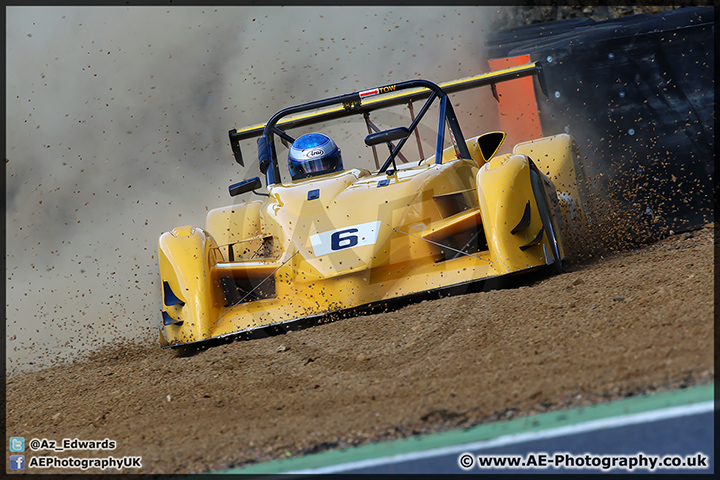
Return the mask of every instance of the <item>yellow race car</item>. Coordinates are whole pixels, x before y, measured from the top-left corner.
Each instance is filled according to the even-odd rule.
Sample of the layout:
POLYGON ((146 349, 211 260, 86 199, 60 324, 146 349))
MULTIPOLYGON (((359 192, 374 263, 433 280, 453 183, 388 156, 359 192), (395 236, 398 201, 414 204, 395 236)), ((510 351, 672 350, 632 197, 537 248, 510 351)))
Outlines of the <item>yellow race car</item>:
POLYGON ((530 75, 541 75, 541 65, 535 63, 437 85, 427 80, 411 80, 285 108, 264 123, 228 132, 236 162, 244 164, 239 141, 257 137, 259 167, 266 179, 266 194, 259 176, 228 187, 231 196, 253 193, 259 198, 214 209, 208 213, 206 228, 183 226, 162 234, 159 240, 159 262, 162 290, 161 346, 186 345, 289 322, 430 293, 462 291, 469 284, 547 266, 559 273, 566 255, 565 240, 571 224, 584 216, 578 190, 579 167, 572 137, 562 134, 517 144, 510 153, 497 155, 506 133, 495 131, 467 138, 461 130, 448 94, 530 75), (363 124, 359 133, 343 129, 344 141, 336 143, 328 134, 318 132, 331 123, 350 119, 363 124), (399 126, 381 129, 374 118, 397 121, 397 114, 383 116, 382 111, 400 106, 410 113, 399 126), (345 146, 359 137, 359 147, 345 146), (417 112, 412 104, 423 101, 417 112), (288 153, 277 153, 282 145, 288 153))

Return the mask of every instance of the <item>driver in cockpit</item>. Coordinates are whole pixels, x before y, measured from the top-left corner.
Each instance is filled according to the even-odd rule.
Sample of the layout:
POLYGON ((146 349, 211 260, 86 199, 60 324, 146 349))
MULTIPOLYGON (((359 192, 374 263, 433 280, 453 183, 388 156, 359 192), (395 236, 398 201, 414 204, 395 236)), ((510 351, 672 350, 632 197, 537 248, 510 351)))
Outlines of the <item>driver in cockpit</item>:
POLYGON ((293 181, 313 176, 335 172, 343 170, 341 151, 331 138, 321 133, 308 133, 297 138, 293 143, 288 154, 289 170, 293 181))

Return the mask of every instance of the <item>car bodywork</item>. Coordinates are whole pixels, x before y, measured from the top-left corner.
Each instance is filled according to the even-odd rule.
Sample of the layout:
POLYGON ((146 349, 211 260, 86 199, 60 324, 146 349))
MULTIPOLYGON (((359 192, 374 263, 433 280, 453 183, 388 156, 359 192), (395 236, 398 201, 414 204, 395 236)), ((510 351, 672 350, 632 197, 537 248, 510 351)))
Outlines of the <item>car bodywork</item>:
POLYGON ((571 136, 562 134, 517 144, 511 153, 496 155, 506 135, 502 132, 491 132, 465 139, 448 97, 452 92, 542 73, 538 63, 437 85, 425 80, 412 80, 286 108, 275 114, 268 122, 228 133, 237 163, 244 164, 238 141, 257 136, 259 168, 265 174, 267 193, 255 192, 262 186, 259 176, 230 186, 231 196, 252 191, 262 198, 210 210, 205 228, 183 226, 162 234, 159 241, 163 323, 160 338, 162 346, 185 345, 265 327, 458 286, 549 266, 560 272, 565 254, 564 238, 569 224, 584 216, 577 186, 578 166, 571 136), (369 133, 364 140, 373 150, 376 169, 346 167, 343 171, 283 183, 275 142, 292 143, 291 129, 348 116, 363 117, 369 133), (419 155, 398 166, 400 152, 416 132, 420 121, 434 104, 438 112, 434 154, 424 157, 418 136, 419 155), (410 125, 381 130, 371 121, 369 113, 394 105, 408 105, 412 113, 410 125), (388 145, 388 159, 380 165, 376 145, 388 145), (425 101, 415 116, 411 102, 425 101))

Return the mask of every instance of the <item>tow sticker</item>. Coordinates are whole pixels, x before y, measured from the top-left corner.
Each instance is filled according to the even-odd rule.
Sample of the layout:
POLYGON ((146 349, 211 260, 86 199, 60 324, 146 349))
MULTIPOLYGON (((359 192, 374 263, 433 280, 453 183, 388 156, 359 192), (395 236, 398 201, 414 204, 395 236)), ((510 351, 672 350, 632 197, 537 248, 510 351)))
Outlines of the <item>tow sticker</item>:
POLYGON ((397 87, 396 85, 390 85, 368 90, 359 92, 359 96, 361 99, 365 97, 372 96, 384 93, 387 93, 395 91, 397 87))
POLYGON ((375 244, 377 240, 380 225, 382 221, 375 221, 320 233, 310 236, 310 240, 312 245, 315 256, 320 256, 346 249, 362 246, 375 244))
POLYGON ((375 88, 375 89, 368 90, 359 92, 360 99, 368 96, 378 95, 379 93, 379 89, 375 88))

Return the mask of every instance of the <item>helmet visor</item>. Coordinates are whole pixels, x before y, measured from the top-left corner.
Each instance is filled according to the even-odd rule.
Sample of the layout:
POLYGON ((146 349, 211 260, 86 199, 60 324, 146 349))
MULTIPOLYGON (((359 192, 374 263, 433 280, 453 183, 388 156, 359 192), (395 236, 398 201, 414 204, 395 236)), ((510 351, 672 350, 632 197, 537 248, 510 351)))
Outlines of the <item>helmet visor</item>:
POLYGON ((311 176, 324 174, 342 170, 342 162, 339 150, 333 154, 328 156, 312 159, 307 159, 300 161, 291 159, 289 163, 290 172, 293 180, 299 179, 311 176))

